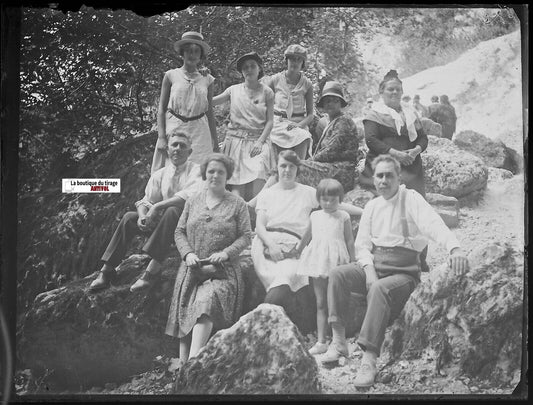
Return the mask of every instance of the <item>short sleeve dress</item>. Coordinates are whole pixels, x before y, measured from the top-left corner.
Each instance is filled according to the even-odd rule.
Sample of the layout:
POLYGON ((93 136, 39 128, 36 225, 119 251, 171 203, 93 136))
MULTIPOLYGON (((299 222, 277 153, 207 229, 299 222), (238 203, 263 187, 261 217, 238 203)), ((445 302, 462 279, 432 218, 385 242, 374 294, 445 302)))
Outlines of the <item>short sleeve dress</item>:
POLYGON ((318 277, 327 278, 331 270, 340 265, 348 263, 350 259, 344 236, 345 223, 350 221, 350 217, 347 212, 340 210, 330 213, 321 210, 311 213, 310 219, 312 226, 312 238, 309 245, 303 250, 299 264, 297 274, 318 278, 318 277))
MULTIPOLYGON (((256 212, 263 210, 267 218, 266 228, 272 238, 281 246, 283 251, 287 251, 296 246, 303 235, 309 223, 309 216, 313 209, 318 208, 319 204, 316 198, 316 190, 312 187, 297 183, 293 189, 283 189, 278 183, 267 189, 264 189, 258 194, 256 212)), ((292 291, 297 291, 308 284, 308 277, 296 274, 298 260, 294 258, 289 258, 276 262, 266 258, 264 254, 265 245, 259 237, 255 236, 252 242, 251 254, 255 270, 267 292, 272 288, 283 285, 288 285, 292 291)))
MULTIPOLYGON (((167 134, 176 128, 181 129, 191 137, 192 143, 192 153, 189 160, 199 164, 203 163, 206 156, 213 152, 213 148, 210 130, 206 114, 208 107, 208 88, 215 80, 213 76, 209 74, 205 76, 198 72, 191 77, 187 76, 181 67, 166 72, 172 84, 166 114, 165 112, 166 130, 167 134), (176 116, 177 115, 188 118, 197 118, 190 121, 184 121, 176 116)), ((160 168, 169 164, 168 153, 155 149, 152 165, 152 173, 160 168)))
POLYGON ((292 85, 287 82, 285 72, 281 72, 263 79, 264 83, 274 90, 275 97, 274 106, 274 124, 270 135, 272 143, 282 148, 291 148, 297 146, 307 139, 310 139, 309 154, 311 153, 312 141, 312 136, 308 128, 294 128, 287 131, 287 126, 293 122, 301 122, 307 115, 305 94, 313 87, 311 81, 302 73, 299 81, 296 85, 292 85))
POLYGON ((266 180, 267 175, 275 163, 271 149, 271 144, 269 138, 264 143, 260 154, 250 158, 250 153, 254 144, 261 135, 265 127, 267 119, 267 102, 273 100, 274 94, 270 88, 262 84, 251 98, 246 91, 243 83, 228 87, 222 94, 230 96, 230 121, 224 142, 222 152, 231 157, 235 162, 235 168, 232 176, 227 183, 231 185, 243 185, 258 179, 266 180))
POLYGON ((239 255, 250 243, 251 233, 249 213, 246 204, 243 199, 229 192, 225 193, 222 201, 211 209, 206 206, 206 189, 187 200, 175 233, 175 242, 181 257, 193 251, 201 260, 208 257, 214 252, 225 251, 230 259, 224 263, 228 278, 221 280, 208 280, 199 284, 192 270, 186 266, 185 261, 181 263, 176 280, 166 328, 166 334, 180 338, 188 335, 202 314, 208 315, 213 323, 213 331, 228 327, 236 321, 241 314, 242 302, 244 286, 239 261, 239 255))

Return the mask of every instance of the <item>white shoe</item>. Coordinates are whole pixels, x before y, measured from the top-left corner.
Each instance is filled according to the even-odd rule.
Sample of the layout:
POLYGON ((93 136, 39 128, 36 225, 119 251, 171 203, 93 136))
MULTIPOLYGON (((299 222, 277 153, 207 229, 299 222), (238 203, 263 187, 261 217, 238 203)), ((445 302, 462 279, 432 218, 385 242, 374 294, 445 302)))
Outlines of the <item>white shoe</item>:
POLYGON ((339 347, 334 343, 332 342, 329 346, 323 357, 321 358, 321 362, 324 363, 332 363, 336 362, 342 357, 348 357, 349 354, 348 347, 339 347))
POLYGON ((377 370, 376 366, 369 363, 363 362, 358 370, 354 383, 355 387, 365 388, 366 387, 371 387, 374 383, 377 374, 377 370))
POLYGON ((327 343, 323 343, 317 342, 309 351, 310 354, 312 355, 316 355, 325 353, 327 351, 328 347, 327 343))

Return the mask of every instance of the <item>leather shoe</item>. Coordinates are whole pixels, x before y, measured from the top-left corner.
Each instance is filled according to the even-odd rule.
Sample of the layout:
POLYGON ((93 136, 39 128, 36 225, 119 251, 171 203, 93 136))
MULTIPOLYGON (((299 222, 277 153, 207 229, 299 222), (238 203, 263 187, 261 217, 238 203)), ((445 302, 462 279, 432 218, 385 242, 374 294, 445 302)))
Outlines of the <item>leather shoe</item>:
POLYGON ((331 363, 336 362, 342 357, 348 357, 349 352, 347 347, 341 347, 333 343, 331 343, 328 348, 321 360, 322 363, 331 363))
POLYGON ((159 277, 160 277, 161 271, 160 271, 156 274, 152 274, 147 271, 144 271, 140 278, 133 284, 132 284, 130 288, 130 292, 135 292, 143 290, 148 288, 152 286, 159 277))
POLYGON ((365 362, 366 363, 362 363, 356 375, 354 382, 355 387, 365 388, 366 387, 371 387, 374 383, 377 374, 377 370, 376 366, 365 362))
POLYGON ((110 270, 104 271, 101 270, 98 275, 96 279, 90 284, 89 289, 90 292, 99 291, 108 288, 111 282, 115 279, 117 275, 116 271, 114 269, 110 270))

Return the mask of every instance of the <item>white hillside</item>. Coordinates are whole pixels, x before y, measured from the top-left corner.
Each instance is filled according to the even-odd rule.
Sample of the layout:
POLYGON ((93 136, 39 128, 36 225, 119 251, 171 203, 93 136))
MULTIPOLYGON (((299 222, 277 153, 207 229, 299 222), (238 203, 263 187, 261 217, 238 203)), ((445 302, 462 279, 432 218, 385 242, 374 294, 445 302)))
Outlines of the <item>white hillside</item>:
POLYGON ((447 94, 456 109, 458 118, 457 131, 470 129, 483 134, 493 139, 500 139, 508 146, 523 154, 522 78, 520 32, 516 32, 487 41, 466 52, 456 60, 446 65, 434 67, 418 73, 403 80, 404 94, 411 95, 420 94, 422 103, 428 106, 432 95, 447 94))

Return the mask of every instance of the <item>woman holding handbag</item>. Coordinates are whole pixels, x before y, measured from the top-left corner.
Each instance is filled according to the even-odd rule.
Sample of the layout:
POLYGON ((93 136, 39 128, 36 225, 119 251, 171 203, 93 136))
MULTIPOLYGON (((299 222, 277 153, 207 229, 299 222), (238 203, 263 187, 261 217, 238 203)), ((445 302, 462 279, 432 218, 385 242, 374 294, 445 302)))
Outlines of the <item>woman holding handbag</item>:
POLYGON ((175 234, 176 246, 183 260, 178 271, 166 329, 166 334, 180 338, 179 358, 183 362, 197 355, 198 351, 205 345, 213 332, 228 327, 236 321, 241 311, 244 285, 239 263, 239 254, 250 244, 251 234, 249 212, 243 199, 229 192, 225 188, 234 168, 234 161, 222 153, 213 153, 207 157, 201 168, 202 176, 206 183, 206 188, 188 200, 178 223, 175 234))

